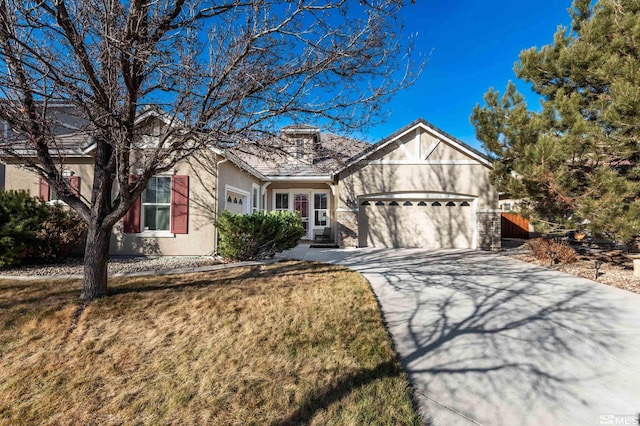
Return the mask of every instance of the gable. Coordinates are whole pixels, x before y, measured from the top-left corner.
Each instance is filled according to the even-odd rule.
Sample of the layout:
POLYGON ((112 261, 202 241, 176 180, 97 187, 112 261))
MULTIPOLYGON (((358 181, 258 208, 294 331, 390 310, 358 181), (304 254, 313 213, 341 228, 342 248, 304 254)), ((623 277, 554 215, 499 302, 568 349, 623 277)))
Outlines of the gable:
POLYGON ((462 164, 471 165, 480 165, 489 169, 493 166, 490 158, 461 141, 421 119, 420 118, 350 159, 345 166, 334 172, 334 177, 346 171, 352 172, 369 164, 381 164, 400 165, 404 164, 423 165, 437 164, 444 165, 462 164))
POLYGON ((454 164, 487 165, 487 161, 456 141, 422 126, 416 126, 415 128, 391 141, 377 152, 370 156, 368 163, 373 164, 454 164))

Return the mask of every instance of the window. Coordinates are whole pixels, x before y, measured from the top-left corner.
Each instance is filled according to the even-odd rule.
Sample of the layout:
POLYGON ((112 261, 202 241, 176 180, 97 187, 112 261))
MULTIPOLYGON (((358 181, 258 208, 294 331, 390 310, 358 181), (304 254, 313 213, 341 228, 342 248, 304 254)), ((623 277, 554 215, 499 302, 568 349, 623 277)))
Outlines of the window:
POLYGON ((157 176, 150 179, 142 195, 142 218, 141 222, 143 231, 170 231, 171 213, 171 176, 157 176))
POLYGON ((326 193, 314 193, 314 226, 327 226, 327 217, 328 201, 328 197, 326 193))
POLYGON ((258 186, 254 184, 252 187, 252 212, 255 213, 259 211, 260 203, 259 195, 260 191, 258 186))
MULTIPOLYGON (((159 176, 151 178, 142 194, 133 203, 123 219, 125 233, 136 233, 143 237, 172 237, 176 234, 188 234, 189 224, 189 176, 183 175, 174 175, 172 176, 159 176)), ((129 175, 129 182, 134 183, 139 177, 135 175, 129 175)))
POLYGON ((303 158, 304 154, 304 140, 302 139, 296 139, 296 159, 299 159, 303 158))
POLYGON ((288 211, 289 209, 289 194, 287 193, 276 193, 275 196, 275 210, 278 211, 288 211))

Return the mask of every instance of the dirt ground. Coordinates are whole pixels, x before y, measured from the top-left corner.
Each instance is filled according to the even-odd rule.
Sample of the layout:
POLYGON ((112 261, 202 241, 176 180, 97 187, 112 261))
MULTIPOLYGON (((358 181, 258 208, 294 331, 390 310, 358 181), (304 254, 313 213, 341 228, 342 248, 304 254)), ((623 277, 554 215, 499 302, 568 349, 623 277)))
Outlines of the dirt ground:
MULTIPOLYGON (((577 262, 570 264, 556 264, 552 267, 559 271, 585 278, 640 294, 640 278, 634 277, 632 260, 624 256, 624 251, 617 249, 611 249, 592 247, 574 247, 578 254, 577 262), (601 261, 598 277, 595 277, 595 261, 601 261)), ((503 241, 503 245, 509 256, 519 260, 543 266, 550 267, 547 262, 542 263, 534 258, 523 242, 503 241)))

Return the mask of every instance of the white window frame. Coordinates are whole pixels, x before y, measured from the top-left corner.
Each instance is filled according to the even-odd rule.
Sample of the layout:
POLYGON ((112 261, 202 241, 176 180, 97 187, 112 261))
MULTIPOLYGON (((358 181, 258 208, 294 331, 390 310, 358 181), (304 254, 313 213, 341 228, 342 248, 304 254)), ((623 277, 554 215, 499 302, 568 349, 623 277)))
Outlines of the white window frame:
POLYGON ((226 184, 225 185, 225 192, 224 196, 225 206, 225 210, 229 210, 228 202, 229 192, 233 192, 237 194, 242 195, 245 199, 242 204, 243 208, 242 210, 242 214, 248 214, 250 210, 251 206, 249 205, 251 198, 250 194, 248 191, 226 184))
POLYGON ((309 212, 308 233, 304 238, 314 239, 316 231, 322 230, 326 227, 331 227, 331 208, 332 202, 330 190, 325 190, 313 188, 287 188, 285 189, 274 189, 271 196, 272 202, 272 211, 288 211, 293 212, 295 203, 294 194, 301 193, 307 194, 309 198, 308 205, 309 212), (327 198, 327 209, 316 209, 315 204, 315 194, 326 194, 327 198), (277 194, 288 194, 288 209, 276 208, 276 200, 277 194), (326 210, 326 225, 315 225, 315 210, 326 210))
POLYGON ((331 222, 330 217, 330 196, 329 191, 319 190, 313 190, 311 194, 312 198, 312 228, 317 229, 328 227, 330 227, 331 222), (327 208, 320 208, 316 207, 315 202, 315 194, 323 194, 326 196, 327 208), (316 211, 325 211, 326 223, 325 225, 316 225, 315 222, 316 211))
POLYGON ((251 201, 251 213, 256 213, 260 211, 260 197, 260 186, 254 183, 252 184, 251 201))
POLYGON ((168 178, 170 183, 169 187, 170 189, 169 203, 144 203, 144 194, 146 190, 146 186, 140 197, 140 226, 141 232, 136 235, 142 237, 175 237, 175 234, 171 232, 172 208, 173 195, 172 192, 172 175, 166 174, 160 174, 152 177, 151 179, 160 178, 168 178), (153 206, 165 205, 169 206, 169 230, 145 230, 145 205, 155 205, 153 206))
POLYGON ((273 211, 292 211, 292 199, 291 192, 282 190, 283 191, 274 190, 273 195, 273 211), (277 208, 276 205, 277 195, 280 194, 286 194, 287 196, 287 208, 277 208))

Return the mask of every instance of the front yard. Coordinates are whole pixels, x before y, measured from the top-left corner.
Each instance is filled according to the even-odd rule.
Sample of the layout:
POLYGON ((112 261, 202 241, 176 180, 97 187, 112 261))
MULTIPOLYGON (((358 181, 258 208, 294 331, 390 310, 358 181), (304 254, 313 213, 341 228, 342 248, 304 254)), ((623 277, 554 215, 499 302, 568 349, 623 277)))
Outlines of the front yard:
POLYGON ((340 267, 299 262, 285 262, 268 265, 224 270, 213 273, 111 280, 112 296, 83 306, 78 304, 79 281, 0 282, 0 423, 10 424, 421 424, 412 403, 410 386, 392 350, 375 299, 366 281, 359 275, 340 267))

